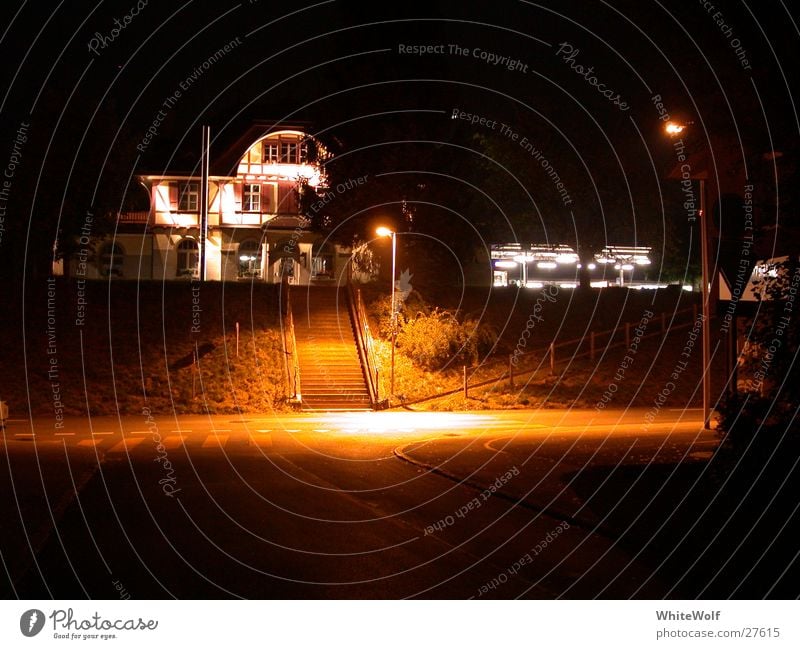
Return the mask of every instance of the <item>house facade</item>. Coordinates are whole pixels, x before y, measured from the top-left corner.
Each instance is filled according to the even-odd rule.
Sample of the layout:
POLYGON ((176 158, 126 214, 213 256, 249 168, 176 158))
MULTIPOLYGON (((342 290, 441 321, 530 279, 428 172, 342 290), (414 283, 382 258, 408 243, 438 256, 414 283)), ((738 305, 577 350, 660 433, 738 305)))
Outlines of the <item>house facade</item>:
POLYGON ((201 212, 202 180, 199 171, 143 174, 136 178, 148 193, 150 205, 147 211, 120 213, 115 234, 95 243, 94 253, 89 260, 76 258, 69 260, 71 275, 79 274, 89 279, 113 278, 118 279, 191 280, 201 278, 201 260, 205 260, 205 280, 283 282, 300 285, 330 282, 346 270, 350 251, 330 242, 311 230, 309 221, 301 215, 297 192, 303 183, 323 193, 327 190, 323 164, 330 156, 323 144, 300 128, 256 125, 218 157, 212 151, 208 184, 208 213, 204 256, 202 252, 201 212))

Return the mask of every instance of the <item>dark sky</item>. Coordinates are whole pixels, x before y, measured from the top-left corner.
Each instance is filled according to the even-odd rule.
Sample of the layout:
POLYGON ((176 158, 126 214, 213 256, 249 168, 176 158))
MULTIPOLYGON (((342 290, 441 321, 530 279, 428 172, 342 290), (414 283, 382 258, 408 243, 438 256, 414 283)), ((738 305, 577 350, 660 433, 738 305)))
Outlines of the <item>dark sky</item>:
MULTIPOLYGON (((513 131, 547 146, 547 157, 557 169, 579 169, 614 194, 621 187, 645 182, 636 173, 653 167, 652 181, 670 162, 653 96, 660 95, 670 116, 693 120, 697 136, 708 143, 719 137, 737 139, 754 151, 796 146, 799 131, 797 114, 798 34, 795 11, 783 2, 700 1, 528 2, 523 1, 360 3, 337 0, 315 3, 118 1, 96 3, 3 3, 0 165, 12 154, 20 126, 29 123, 8 204, 23 223, 39 205, 51 220, 52 202, 40 202, 43 182, 49 191, 68 195, 75 182, 101 184, 110 156, 114 178, 145 169, 163 169, 197 157, 200 123, 210 123, 216 148, 237 138, 250 120, 306 120, 336 148, 353 151, 406 131, 410 137, 465 143, 480 132, 509 148, 512 162, 519 151, 493 128, 451 118, 453 108, 506 125, 513 131), (433 46, 427 53, 409 53, 412 46, 433 46), (158 131, 137 151, 152 125, 158 131)), ((8 211, 6 231, 15 228, 8 211)))

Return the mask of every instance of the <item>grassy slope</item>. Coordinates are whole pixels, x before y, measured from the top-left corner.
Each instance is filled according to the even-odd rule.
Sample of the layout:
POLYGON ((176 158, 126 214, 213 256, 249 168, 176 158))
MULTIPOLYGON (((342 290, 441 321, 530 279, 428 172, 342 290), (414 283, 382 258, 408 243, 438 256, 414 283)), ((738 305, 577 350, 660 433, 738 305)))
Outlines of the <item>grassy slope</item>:
POLYGON ((53 389, 58 383, 65 414, 85 414, 88 408, 93 415, 139 413, 145 402, 156 411, 203 412, 269 411, 282 407, 285 387, 276 287, 262 285, 209 283, 199 287, 199 332, 193 334, 193 295, 191 283, 86 282, 86 316, 82 328, 75 325, 78 295, 76 282, 62 279, 56 282, 55 354, 48 354, 47 286, 40 285, 26 298, 24 326, 16 308, 5 312, 0 322, 3 340, 8 341, 1 352, 0 397, 8 402, 13 416, 26 416, 29 400, 33 414, 54 415, 53 389), (181 367, 180 360, 190 361, 195 344, 214 348, 201 358, 199 374, 190 365, 181 367), (51 380, 47 373, 51 357, 57 359, 58 377, 51 380), (240 322, 240 352, 236 358, 235 322, 240 322), (27 358, 23 355, 23 325, 26 337, 27 358), (196 396, 192 399, 194 377, 196 396))

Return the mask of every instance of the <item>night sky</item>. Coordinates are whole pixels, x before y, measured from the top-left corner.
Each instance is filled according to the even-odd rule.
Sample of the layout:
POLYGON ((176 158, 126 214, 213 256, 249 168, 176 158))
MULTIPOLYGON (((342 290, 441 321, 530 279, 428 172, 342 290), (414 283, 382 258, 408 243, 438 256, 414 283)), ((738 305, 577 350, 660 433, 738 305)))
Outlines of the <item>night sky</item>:
POLYGON ((106 215, 141 204, 143 194, 132 179, 134 173, 194 169, 199 157, 201 124, 212 126, 212 151, 223 151, 255 121, 303 123, 341 157, 328 171, 335 180, 372 172, 376 181, 331 208, 343 241, 367 226, 347 218, 354 211, 399 213, 401 200, 415 204, 414 227, 465 251, 487 242, 539 240, 595 248, 608 242, 653 245, 661 268, 683 268, 691 251, 677 183, 664 181, 676 160, 662 129, 667 117, 694 122, 687 141, 694 150, 734 150, 734 161, 718 153, 713 163, 719 176, 769 150, 796 150, 797 23, 786 5, 736 2, 480 2, 377 3, 366 10, 361 3, 280 4, 264 2, 163 4, 119 1, 76 10, 74 5, 3 7, 2 163, 14 163, 4 198, 3 272, 46 272, 56 235, 76 229, 86 209, 106 215), (535 164, 548 161, 568 188, 568 203, 535 164), (380 182, 380 173, 392 173, 391 182, 380 182))

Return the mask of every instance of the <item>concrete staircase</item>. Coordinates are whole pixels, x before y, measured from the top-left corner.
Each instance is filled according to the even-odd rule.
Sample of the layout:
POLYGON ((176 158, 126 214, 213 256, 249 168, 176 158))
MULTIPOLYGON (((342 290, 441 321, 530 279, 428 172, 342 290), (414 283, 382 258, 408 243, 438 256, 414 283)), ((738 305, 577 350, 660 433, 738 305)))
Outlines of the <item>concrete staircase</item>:
POLYGON ((292 308, 299 365, 303 410, 339 411, 372 410, 372 404, 358 352, 349 310, 346 290, 333 287, 305 287, 294 289, 292 295, 292 308))

